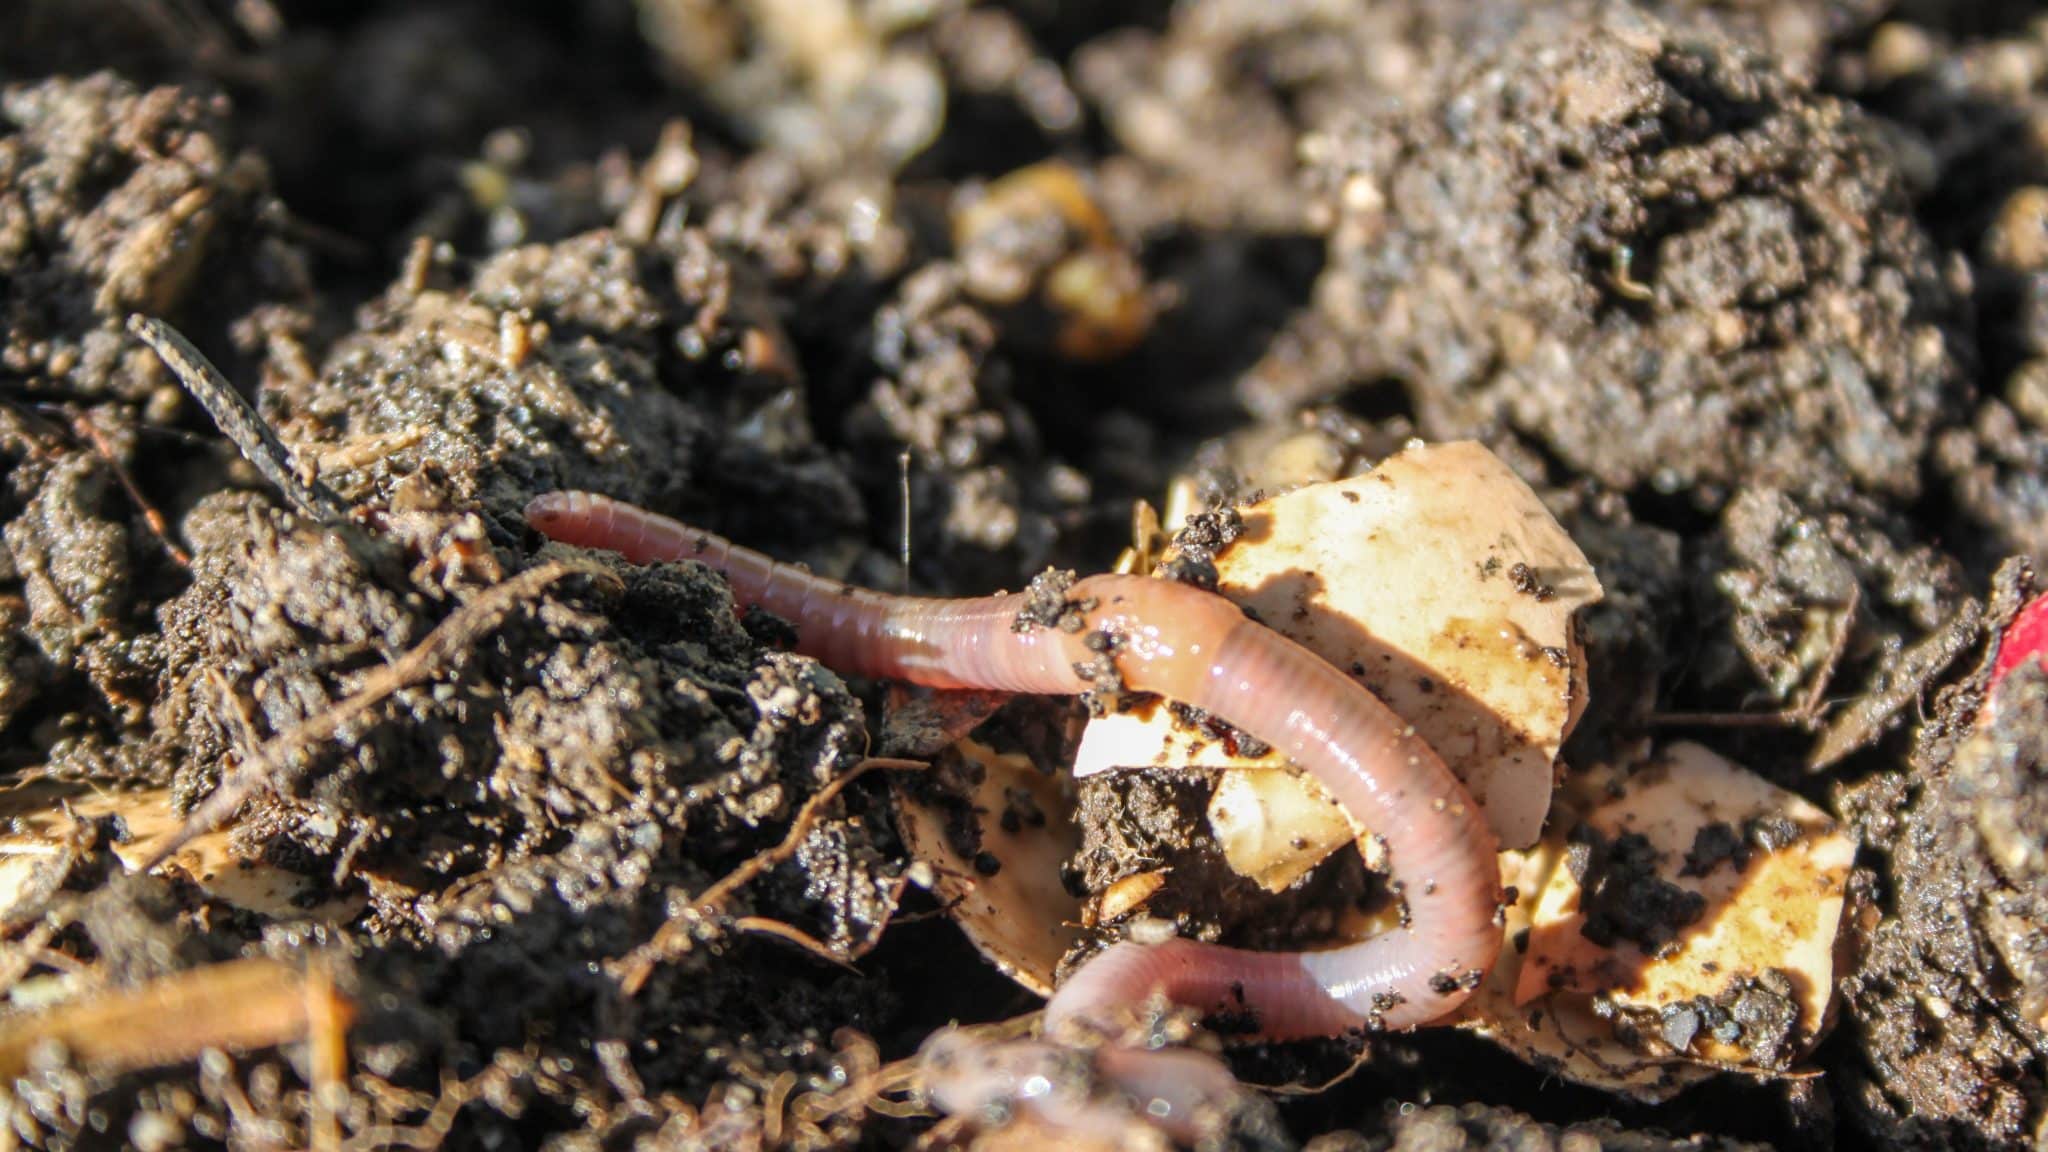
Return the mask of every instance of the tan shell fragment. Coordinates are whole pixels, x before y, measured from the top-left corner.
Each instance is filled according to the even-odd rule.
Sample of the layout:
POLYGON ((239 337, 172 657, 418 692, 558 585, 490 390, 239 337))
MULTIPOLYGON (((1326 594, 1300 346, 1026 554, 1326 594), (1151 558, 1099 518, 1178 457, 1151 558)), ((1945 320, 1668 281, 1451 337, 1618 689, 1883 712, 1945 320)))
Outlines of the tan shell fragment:
POLYGON ((1744 1065, 1748 1054, 1702 1035, 1688 1054, 1625 1045, 1591 1008, 1596 993, 1622 1009, 1652 1013, 1664 1006, 1722 995, 1736 979, 1774 968, 1791 976, 1799 1012, 1791 1054, 1804 1052, 1825 1029, 1832 997, 1835 950, 1855 844, 1820 809, 1695 744, 1678 744, 1664 750, 1652 766, 1620 780, 1617 795, 1594 806, 1585 821, 1604 836, 1640 832, 1661 855, 1660 878, 1699 894, 1707 901, 1705 913, 1676 937, 1676 950, 1660 959, 1646 956, 1632 943, 1604 949, 1581 934, 1580 887, 1564 863, 1567 836, 1561 827, 1530 853, 1503 853, 1503 879, 1523 894, 1507 916, 1510 947, 1464 1011, 1464 1026, 1487 1036, 1532 1064, 1551 1068, 1565 1078, 1654 1103, 1722 1068, 1744 1065), (1721 821, 1740 829, 1749 820, 1769 817, 1789 819, 1801 832, 1797 841, 1772 852, 1758 847, 1744 869, 1724 860, 1701 876, 1679 875, 1700 828, 1721 821))
POLYGON ((1707 908, 1699 920, 1679 933, 1677 951, 1661 959, 1646 956, 1633 943, 1604 948, 1583 936, 1579 884, 1565 867, 1554 869, 1539 898, 1516 995, 1522 1003, 1555 989, 1607 994, 1624 1007, 1654 1007, 1721 992, 1733 976, 1775 968, 1795 975, 1803 1034, 1817 1035, 1832 997, 1834 948, 1856 844, 1819 808, 1695 744, 1681 743, 1664 750, 1653 765, 1628 777, 1621 796, 1593 810, 1586 822, 1606 837, 1632 832, 1642 834, 1660 854, 1662 879, 1703 896, 1707 908), (1742 828, 1749 820, 1788 818, 1800 831, 1798 840, 1773 852, 1757 847, 1746 868, 1725 861, 1697 877, 1679 874, 1701 828, 1719 822, 1742 828))
POLYGON ((971 738, 962 738, 943 754, 971 757, 981 768, 981 780, 969 802, 980 833, 980 850, 999 866, 993 875, 985 875, 953 846, 946 805, 931 803, 916 793, 914 781, 898 780, 895 791, 899 830, 912 857, 931 866, 936 874, 933 891, 975 947, 1002 972, 1040 996, 1051 996, 1057 964, 1076 942, 1083 915, 1081 902, 1061 884, 1062 869, 1079 848, 1079 831, 1072 818, 1073 804, 1065 777, 1041 772, 1025 755, 998 752, 971 738), (1011 821, 1001 819, 1006 810, 1028 810, 1044 817, 1011 821))
MULTIPOLYGON (((1603 594, 1592 567, 1529 487, 1483 446, 1464 442, 1408 448, 1359 478, 1308 486, 1243 510, 1244 534, 1216 557, 1221 592, 1357 678, 1416 726, 1474 792, 1505 846, 1534 844, 1548 811, 1556 753, 1584 705, 1585 675, 1571 615, 1603 594)), ((1232 784, 1219 791, 1210 819, 1233 865, 1277 891, 1354 833, 1338 821, 1294 822, 1301 813, 1335 808, 1317 785, 1293 773, 1254 785, 1232 784)), ((1147 708, 1097 719, 1085 730, 1075 774, 1163 764, 1214 769, 1284 768, 1280 756, 1237 756, 1224 743, 1175 722, 1164 708, 1147 708)))
MULTIPOLYGON (((1458 1026, 1482 1035, 1534 1067, 1547 1069, 1564 1079, 1622 1094, 1647 1104, 1667 1100, 1686 1087, 1714 1076, 1716 1069, 1687 1060, 1650 1058, 1613 1038, 1611 1024, 1593 1013, 1589 996, 1555 995, 1523 1006, 1514 999, 1525 959, 1521 950, 1512 946, 1504 948, 1487 978, 1458 1013, 1458 1026)), ((1561 869, 1564 847, 1561 832, 1526 851, 1509 851, 1501 853, 1502 885, 1520 896, 1506 911, 1505 931, 1508 941, 1518 941, 1529 930, 1547 877, 1561 869)))
POLYGON ((1333 849, 1357 835, 1343 809, 1328 792, 1312 780, 1291 772, 1254 771, 1224 773, 1218 782, 1207 811, 1211 827, 1226 858, 1236 870, 1272 892, 1283 892, 1315 868, 1333 849))

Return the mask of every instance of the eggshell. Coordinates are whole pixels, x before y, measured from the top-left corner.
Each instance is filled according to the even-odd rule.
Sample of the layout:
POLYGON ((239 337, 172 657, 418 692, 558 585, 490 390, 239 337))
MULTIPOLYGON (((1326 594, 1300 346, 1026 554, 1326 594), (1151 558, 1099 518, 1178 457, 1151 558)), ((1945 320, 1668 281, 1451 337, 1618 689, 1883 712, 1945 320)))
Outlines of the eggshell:
MULTIPOLYGON (((1572 614, 1602 595, 1589 562, 1526 484, 1480 444, 1450 443, 1409 448, 1357 478, 1307 486, 1243 509, 1244 532, 1216 556, 1220 592, 1352 675, 1417 727, 1473 791, 1505 846, 1534 844, 1548 811, 1556 753, 1584 706, 1585 674, 1572 614)), ((1273 753, 1248 757, 1211 732, 1182 723, 1164 706, 1148 706, 1096 719, 1083 734, 1075 774, 1153 765, 1288 771, 1287 782, 1231 787, 1237 798, 1211 819, 1239 871, 1281 882, 1358 831, 1327 819, 1297 827, 1294 816, 1329 806, 1328 796, 1273 753), (1243 801, 1255 792, 1275 805, 1270 819, 1243 801)))

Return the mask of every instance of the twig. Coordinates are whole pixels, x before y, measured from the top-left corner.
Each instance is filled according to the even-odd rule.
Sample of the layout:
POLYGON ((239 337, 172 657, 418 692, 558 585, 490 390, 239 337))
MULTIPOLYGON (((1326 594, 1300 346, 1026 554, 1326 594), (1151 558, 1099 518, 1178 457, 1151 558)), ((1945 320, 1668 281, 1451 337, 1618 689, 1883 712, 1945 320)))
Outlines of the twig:
POLYGON ((485 1077, 500 1071, 495 1067, 488 1067, 472 1081, 459 1081, 444 1074, 442 1088, 422 1122, 414 1126, 403 1126, 389 1123, 374 1125, 357 1132, 343 1145, 343 1152, 367 1152, 402 1147, 419 1152, 433 1152, 443 1145, 461 1111, 478 1093, 474 1085, 482 1083, 485 1077))
POLYGON ((476 645, 503 615, 553 582, 573 574, 602 574, 603 570, 585 564, 555 563, 532 569, 488 589, 443 620, 415 647, 397 660, 370 673, 361 689, 332 707, 264 743, 190 815, 183 826, 140 867, 144 873, 157 867, 196 837, 217 828, 263 787, 287 784, 293 775, 284 758, 305 745, 323 742, 397 692, 420 683, 476 645))
POLYGON ((777 1076, 770 1086, 762 1110, 764 1143, 769 1147, 781 1147, 786 1108, 790 1095, 798 1081, 796 1073, 786 1070, 777 1076))
POLYGON ((869 756, 845 774, 827 783, 808 799, 799 810, 782 842, 749 858, 692 900, 687 912, 663 924, 653 939, 634 952, 625 963, 621 986, 628 996, 637 995, 659 961, 672 953, 692 922, 717 914, 740 888, 795 855, 823 809, 853 782, 872 770, 921 770, 929 766, 921 761, 869 756))
POLYGON ((128 330, 152 349, 261 475, 280 491, 299 514, 321 521, 344 520, 348 510, 341 498, 300 464, 270 426, 199 351, 169 324, 136 313, 128 318, 128 330))
POLYGON ((1811 731, 1819 731, 1827 708, 1826 693, 1842 663, 1860 605, 1862 587, 1853 584, 1840 609, 1841 620, 1824 661, 1798 703, 1791 708, 1767 712, 1740 712, 1652 713, 1646 718, 1650 725, 1660 727, 1732 728, 1796 727, 1811 731))
POLYGON ((172 974, 129 989, 109 991, 35 1012, 11 1016, 0 1028, 0 1075, 10 1081, 29 1070, 36 1050, 55 1040, 80 1064, 114 1072, 182 1063, 210 1048, 255 1049, 296 1041, 308 1034, 305 976, 295 967, 266 959, 243 959, 172 974))
POLYGON ((1649 726, 1714 729, 1799 728, 1814 731, 1818 726, 1819 715, 1803 706, 1762 712, 1729 711, 1725 712, 1652 712, 1645 718, 1649 726))
POLYGON ((899 548, 900 565, 899 578, 899 592, 907 595, 910 589, 911 579, 912 527, 912 499, 911 474, 912 454, 908 448, 899 453, 898 460, 901 522, 899 548))
POLYGON ((762 916, 744 916, 734 919, 733 926, 738 930, 782 939, 808 952, 823 961, 845 971, 858 974, 860 970, 830 946, 798 928, 785 922, 762 916))
POLYGON ((800 809, 783 841, 747 860, 692 901, 692 909, 700 915, 715 914, 738 889, 772 868, 786 861, 795 854, 823 809, 853 782, 872 770, 922 770, 930 766, 923 761, 869 756, 845 774, 827 783, 808 799, 800 809))
POLYGON ((1808 771, 1821 772, 1873 740, 1906 704, 1920 698, 1930 682, 1983 637, 1985 607, 1974 598, 1966 600, 1949 620, 1901 653, 1884 674, 1885 680, 1833 718, 1808 758, 1808 771))
POLYGON ((114 475, 170 556, 181 567, 190 568, 191 556, 174 541, 162 514, 137 486, 127 468, 122 465, 109 442, 86 414, 75 414, 72 422, 73 430, 91 445, 97 455, 114 475))
POLYGON ((56 926, 46 921, 36 925, 21 941, 12 944, 0 945, 0 994, 7 994, 34 967, 56 930, 56 926))
POLYGON ((336 991, 332 957, 318 955, 308 966, 305 991, 307 1017, 310 1036, 311 1091, 310 1096, 310 1142, 315 1152, 337 1152, 341 1139, 337 1110, 347 1104, 348 1032, 353 1016, 353 1005, 336 991))

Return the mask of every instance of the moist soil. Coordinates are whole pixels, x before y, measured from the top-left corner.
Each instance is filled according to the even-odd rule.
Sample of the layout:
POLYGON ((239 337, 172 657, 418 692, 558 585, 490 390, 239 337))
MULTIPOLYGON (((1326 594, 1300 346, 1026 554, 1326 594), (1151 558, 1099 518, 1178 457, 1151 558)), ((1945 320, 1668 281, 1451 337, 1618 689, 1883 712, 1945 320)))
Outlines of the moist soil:
MULTIPOLYGON (((1458 1034, 1373 1038, 1363 1068, 1325 1092, 1280 1096, 1263 1144, 1374 1148, 2022 1148, 2044 1130, 2048 972, 2048 678, 2023 671, 1985 708, 1990 654, 2048 546, 2048 24, 2025 4, 1807 0, 1778 4, 1203 0, 1036 3, 13 0, 0 27, 0 775, 69 797, 158 797, 178 815, 261 769, 229 837, 234 857, 294 878, 294 902, 251 908, 179 865, 131 875, 115 854, 139 819, 74 812, 40 840, 2 921, 0 980, 12 1020, 242 957, 319 963, 352 1018, 338 1065, 313 1041, 95 1063, 71 1045, 39 1044, 10 1069, 6 1130, 35 1147, 900 1147, 965 1138, 869 1084, 946 1021, 1001 1021, 1036 1005, 965 944, 897 840, 886 770, 805 806, 888 743, 889 692, 789 653, 786 622, 733 612, 723 581, 692 563, 640 569, 538 540, 520 514, 534 493, 584 488, 649 506, 854 583, 951 595, 1020 587, 1048 566, 1101 571, 1128 540, 1132 506, 1188 473, 1211 504, 1260 485, 1255 446, 1283 437, 1352 472, 1413 436, 1483 440, 1535 485, 1598 566, 1609 595, 1585 620, 1593 702, 1566 762, 1623 761, 1646 739, 1696 738, 1836 812, 1862 840, 1836 1030, 1786 1077, 1724 1077, 1654 1108, 1566 1085, 1458 1034), (345 510, 329 516, 262 479, 126 323, 139 312, 189 337, 345 510), (705 903, 703 893, 787 837, 791 847, 705 903)), ((1205 784, 1150 774, 1088 784, 1072 887, 1100 889, 1159 859, 1191 879, 1162 904, 1182 932, 1275 948, 1373 890, 1355 859, 1272 901, 1221 867, 1200 823, 1205 784)), ((1248 1081, 1318 1083, 1361 1053, 1356 1043, 1233 1050, 1248 1081)), ((1004 712, 1010 741, 1057 757, 1073 706, 1004 712)), ((1681 920, 1618 897, 1609 921, 1653 937, 1681 920)))

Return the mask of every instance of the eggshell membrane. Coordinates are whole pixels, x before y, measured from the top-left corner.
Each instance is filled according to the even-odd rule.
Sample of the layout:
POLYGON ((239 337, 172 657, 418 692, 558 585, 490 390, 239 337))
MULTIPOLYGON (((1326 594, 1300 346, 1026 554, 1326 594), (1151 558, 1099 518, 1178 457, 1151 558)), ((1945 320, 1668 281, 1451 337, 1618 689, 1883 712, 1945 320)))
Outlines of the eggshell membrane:
MULTIPOLYGON (((1265 622, 1352 674, 1418 729, 1473 792, 1505 846, 1526 848, 1540 835, 1553 787, 1554 757, 1585 704, 1585 674, 1571 615, 1603 594, 1590 564, 1529 487, 1485 447, 1461 442, 1408 448, 1360 477, 1305 487, 1243 509, 1244 532, 1216 557, 1220 591, 1265 622)), ((1291 772, 1255 786, 1233 785, 1210 815, 1227 855, 1244 874, 1288 881, 1357 832, 1315 783, 1291 772), (1305 793, 1282 801, 1280 789, 1305 793)), ((1183 725, 1165 708, 1153 705, 1096 719, 1086 728, 1077 757, 1076 775, 1155 765, 1222 770, 1287 768, 1279 755, 1244 756, 1210 733, 1183 725)))

